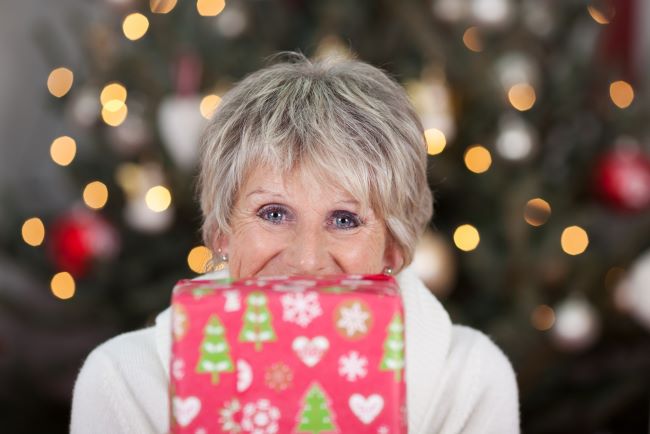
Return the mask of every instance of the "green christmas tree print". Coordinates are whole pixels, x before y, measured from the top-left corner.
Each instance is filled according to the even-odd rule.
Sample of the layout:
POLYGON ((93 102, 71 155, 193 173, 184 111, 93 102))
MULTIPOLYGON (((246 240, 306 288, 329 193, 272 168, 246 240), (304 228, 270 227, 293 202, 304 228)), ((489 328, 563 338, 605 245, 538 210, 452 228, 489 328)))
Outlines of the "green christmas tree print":
POLYGON ((211 315, 204 330, 204 338, 201 344, 200 349, 201 355, 196 368, 197 373, 211 373, 211 382, 218 385, 220 372, 234 372, 235 368, 229 351, 230 349, 225 336, 225 329, 217 315, 211 315))
POLYGON ((323 432, 338 432, 333 420, 333 416, 329 400, 322 389, 317 383, 313 383, 304 399, 299 420, 299 425, 296 432, 317 434, 323 432))
POLYGON ((246 299, 246 309, 244 313, 243 324, 244 324, 239 336, 239 342, 251 342, 255 343, 255 351, 261 351, 263 342, 268 342, 278 340, 271 323, 272 317, 268 307, 268 301, 267 296, 262 292, 256 291, 250 293, 246 299))
POLYGON ((384 342, 384 351, 379 370, 385 371, 395 371, 395 381, 398 382, 401 380, 401 374, 404 367, 404 341, 403 332, 404 328, 401 316, 398 311, 393 317, 387 329, 388 332, 386 340, 384 342))

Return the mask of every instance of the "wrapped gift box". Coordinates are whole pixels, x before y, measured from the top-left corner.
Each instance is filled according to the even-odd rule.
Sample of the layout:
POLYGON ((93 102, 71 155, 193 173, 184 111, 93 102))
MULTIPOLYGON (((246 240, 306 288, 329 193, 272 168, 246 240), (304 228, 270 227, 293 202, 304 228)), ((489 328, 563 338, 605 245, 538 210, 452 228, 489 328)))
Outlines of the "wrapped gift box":
POLYGON ((407 433, 406 420, 405 359, 403 309, 397 285, 393 278, 385 275, 347 275, 319 277, 272 277, 241 280, 237 282, 206 280, 184 280, 177 283, 172 295, 172 345, 170 395, 172 433, 179 434, 245 433, 262 434, 287 433, 344 433, 403 434, 407 433))

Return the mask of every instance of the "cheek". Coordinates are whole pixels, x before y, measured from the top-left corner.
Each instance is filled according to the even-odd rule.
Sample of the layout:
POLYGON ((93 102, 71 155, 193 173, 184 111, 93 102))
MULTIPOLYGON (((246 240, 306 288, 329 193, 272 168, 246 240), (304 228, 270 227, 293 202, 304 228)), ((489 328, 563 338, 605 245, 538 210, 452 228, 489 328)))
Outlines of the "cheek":
POLYGON ((354 274, 360 273, 371 274, 381 273, 383 268, 385 245, 385 239, 382 234, 371 233, 362 237, 358 237, 351 242, 346 242, 336 246, 333 252, 344 272, 354 274))
POLYGON ((231 277, 236 279, 253 275, 271 258, 276 255, 281 248, 283 241, 278 234, 261 227, 255 222, 251 222, 235 226, 229 242, 229 264, 231 277))

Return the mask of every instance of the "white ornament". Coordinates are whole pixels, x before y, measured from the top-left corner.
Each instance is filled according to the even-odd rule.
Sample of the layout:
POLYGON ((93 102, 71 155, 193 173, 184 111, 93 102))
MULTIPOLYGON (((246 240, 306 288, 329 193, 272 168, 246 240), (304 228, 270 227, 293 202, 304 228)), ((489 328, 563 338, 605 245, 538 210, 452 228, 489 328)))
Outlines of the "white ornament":
POLYGON ((367 425, 371 423, 381 412, 384 406, 384 401, 381 395, 375 394, 369 395, 367 398, 360 394, 352 394, 349 399, 349 406, 353 413, 358 417, 360 421, 367 425))
POLYGON ((327 338, 323 336, 317 336, 311 339, 304 336, 300 336, 295 338, 292 344, 292 348, 302 362, 309 367, 315 366, 322 358, 325 353, 329 348, 329 342, 327 338))
POLYGON ((339 358, 339 375, 345 377, 348 381, 353 382, 361 378, 364 378, 367 374, 368 359, 364 356, 360 356, 357 351, 351 351, 347 354, 343 355, 339 358))
POLYGON ((309 292, 307 293, 296 293, 283 295, 281 298, 281 302, 283 307, 283 320, 287 322, 294 323, 304 328, 308 326, 316 317, 320 316, 323 312, 319 303, 318 294, 315 292, 309 292))
POLYGON ((243 392, 247 390, 251 386, 253 379, 253 371, 250 364, 246 361, 242 359, 238 359, 236 364, 237 368, 237 381, 236 388, 239 393, 243 392))
POLYGON ((173 398, 173 408, 174 416, 177 422, 181 427, 185 427, 189 425, 199 413, 201 408, 201 402, 199 398, 192 396, 186 398, 182 398, 177 396, 173 398))
POLYGON ((229 6, 221 13, 216 17, 215 22, 217 30, 224 36, 228 38, 234 38, 240 35, 245 29, 247 25, 247 19, 245 11, 240 7, 233 5, 234 6, 229 6))
POLYGON ((471 10, 474 17, 480 24, 498 26, 505 24, 512 17, 512 6, 509 0, 471 0, 471 10))
POLYGON ((432 7, 434 14, 441 19, 452 22, 458 21, 466 17, 469 8, 468 7, 467 0, 434 0, 432 7))
POLYGON ((162 139, 170 156, 179 168, 188 171, 193 169, 198 160, 199 140, 206 122, 200 112, 201 97, 197 96, 182 97, 177 95, 163 99, 158 111, 158 125, 162 139))
POLYGON ((596 340, 599 330, 599 319, 596 311, 583 296, 572 296, 556 308, 555 314, 556 320, 551 331, 556 343, 563 349, 572 350, 580 350, 589 346, 596 340))
POLYGON ((499 132, 496 141, 496 148, 498 153, 505 159, 513 161, 523 160, 531 155, 535 145, 534 130, 524 120, 521 116, 513 114, 507 114, 502 117, 499 122, 499 132))
POLYGON ((643 325, 650 330, 650 251, 647 251, 637 259, 630 269, 628 273, 619 284, 616 290, 616 296, 620 304, 638 321, 643 325))

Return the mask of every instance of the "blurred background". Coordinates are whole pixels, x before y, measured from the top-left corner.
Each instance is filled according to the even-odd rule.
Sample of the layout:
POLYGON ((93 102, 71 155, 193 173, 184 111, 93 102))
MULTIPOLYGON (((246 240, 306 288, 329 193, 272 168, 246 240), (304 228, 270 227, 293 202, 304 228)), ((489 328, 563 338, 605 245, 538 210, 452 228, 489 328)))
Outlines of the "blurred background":
POLYGON ((445 304, 454 322, 470 325, 487 333, 508 355, 516 370, 520 391, 523 433, 650 433, 650 4, 647 0, 339 0, 325 1, 289 0, 150 0, 5 0, 0 3, 0 419, 3 433, 67 433, 73 382, 84 359, 95 346, 116 334, 146 326, 167 306, 175 280, 202 272, 210 255, 199 236, 200 216, 194 195, 198 136, 224 92, 245 75, 269 63, 267 57, 281 50, 299 50, 310 56, 335 54, 356 57, 383 68, 405 86, 423 121, 429 151, 430 183, 436 198, 434 218, 416 253, 415 267, 435 295, 445 304))

